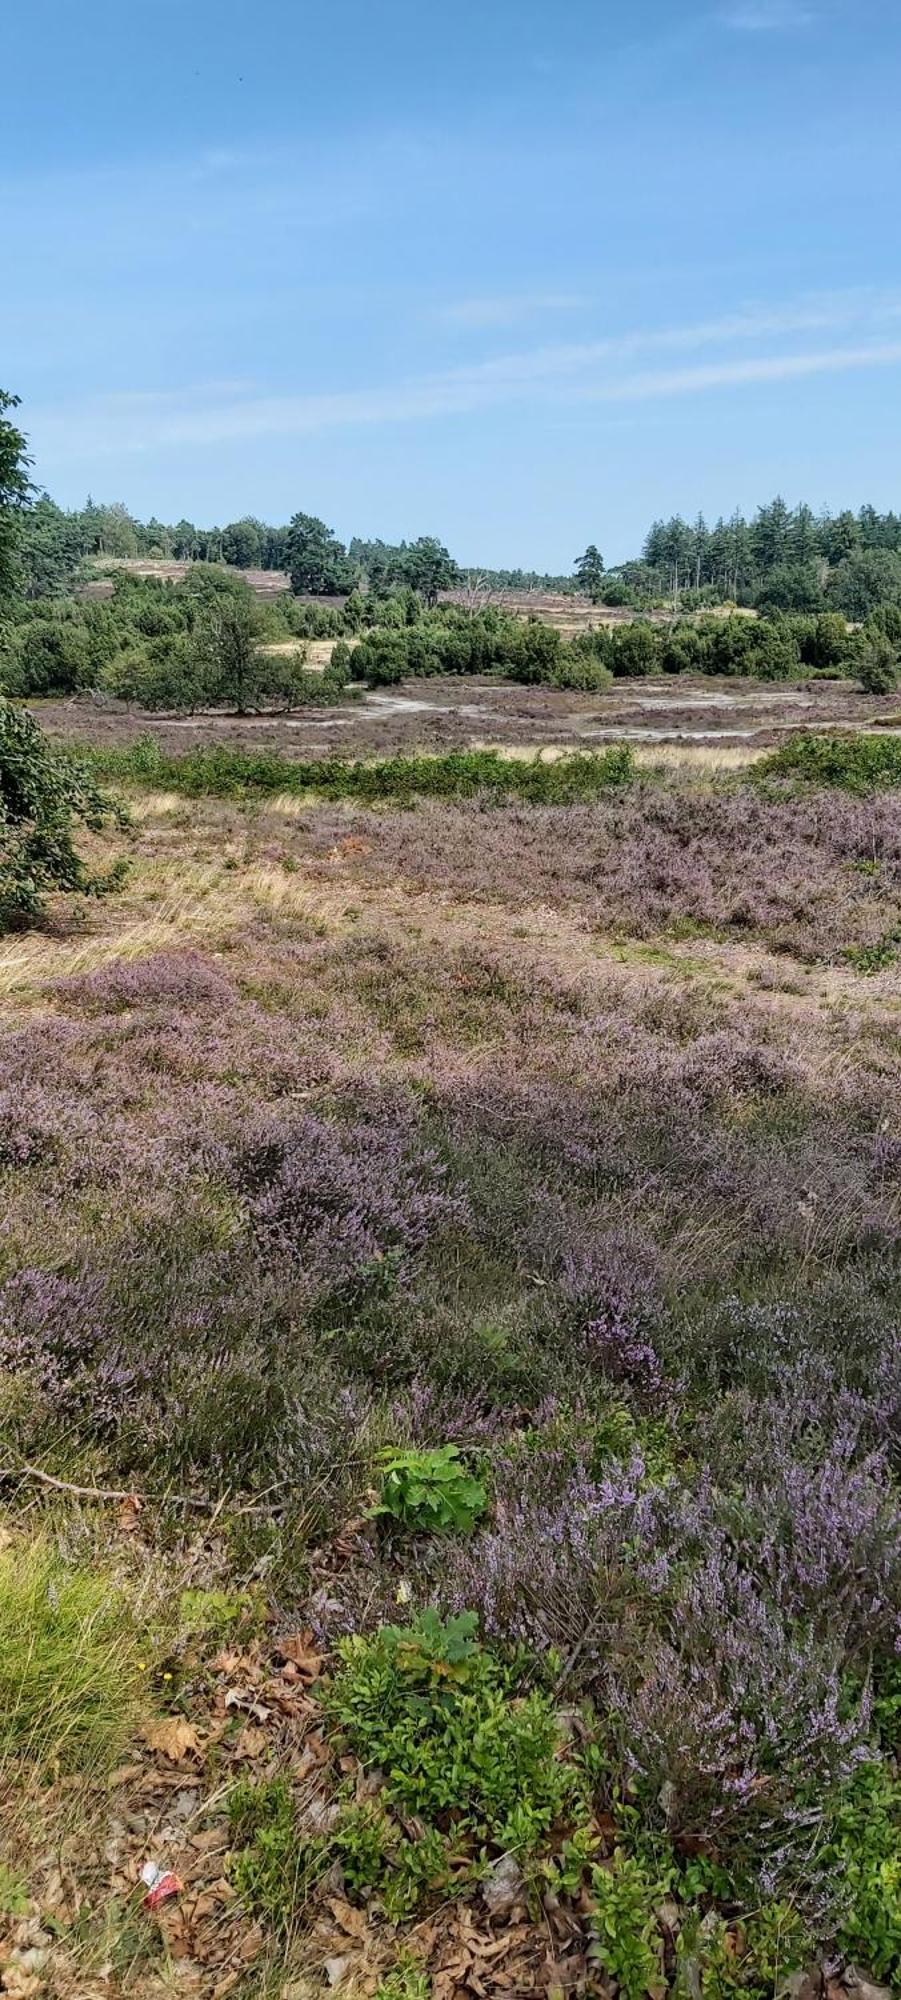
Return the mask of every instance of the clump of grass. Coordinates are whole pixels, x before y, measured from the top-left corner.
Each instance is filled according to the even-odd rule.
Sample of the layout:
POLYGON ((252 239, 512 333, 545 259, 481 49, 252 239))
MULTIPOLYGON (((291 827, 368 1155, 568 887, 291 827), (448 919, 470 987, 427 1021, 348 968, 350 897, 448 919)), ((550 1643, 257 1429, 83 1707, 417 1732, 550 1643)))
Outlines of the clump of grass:
POLYGON ((417 797, 517 799, 532 803, 561 804, 591 799, 600 793, 627 786, 636 774, 632 754, 627 745, 613 745, 601 753, 572 754, 547 763, 539 755, 527 760, 510 760, 493 751, 463 751, 434 756, 400 756, 368 762, 351 762, 335 757, 295 761, 274 753, 251 753, 222 746, 200 749, 176 757, 163 751, 154 738, 144 738, 125 749, 92 749, 87 756, 92 769, 111 779, 172 790, 190 797, 233 797, 311 793, 326 799, 350 798, 362 803, 392 802, 402 804, 417 797))
POLYGON ((96 1775, 116 1762, 135 1720, 142 1677, 138 1638, 126 1598, 103 1575, 67 1565, 46 1540, 38 1539, 28 1544, 11 1546, 0 1554, 0 1762, 25 1760, 43 1770, 58 1770, 68 1774, 96 1775))
POLYGON ((305 1842, 300 1835, 290 1783, 283 1777, 258 1782, 241 1781, 228 1798, 233 1855, 230 1871, 234 1887, 253 1913, 281 1932, 288 1931, 307 1898, 320 1867, 318 1843, 305 1842))
POLYGON ((756 764, 752 774, 755 779, 786 778, 814 786, 828 786, 859 794, 901 786, 901 736, 835 735, 800 734, 790 738, 756 764))

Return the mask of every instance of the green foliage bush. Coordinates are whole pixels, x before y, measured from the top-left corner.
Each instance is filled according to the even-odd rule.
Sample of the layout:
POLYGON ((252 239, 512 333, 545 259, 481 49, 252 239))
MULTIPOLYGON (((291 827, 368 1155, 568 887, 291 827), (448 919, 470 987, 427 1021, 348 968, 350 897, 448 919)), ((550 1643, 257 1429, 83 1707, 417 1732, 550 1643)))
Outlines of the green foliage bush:
POLYGON ((301 1839, 290 1782, 283 1777, 256 1783, 244 1780, 233 1788, 228 1800, 232 1853, 229 1871, 235 1890, 244 1898, 250 1910, 280 1931, 288 1930, 307 1897, 320 1867, 318 1851, 301 1839))
POLYGON ((649 1991, 660 1987, 662 1966, 662 1942, 655 1914, 669 1884, 653 1877, 639 1860, 617 1847, 609 1864, 593 1868, 591 1878, 593 1944, 589 1956, 618 1986, 621 2000, 644 2000, 649 1991))
POLYGON ((435 1612, 425 1612, 408 1628, 383 1627, 373 1638, 358 1636, 340 1642, 341 1664, 326 1698, 329 1710, 366 1769, 378 1767, 387 1775, 381 1799, 388 1805, 431 1822, 450 1820, 455 1840, 468 1839, 474 1848, 528 1855, 546 1838, 572 1792, 573 1770, 559 1759, 559 1728, 549 1698, 537 1691, 518 1696, 507 1671, 477 1639, 475 1614, 462 1614, 443 1625, 435 1612))
POLYGON ((452 1444, 437 1448, 385 1453, 382 1458, 380 1495, 375 1514, 389 1517, 424 1533, 468 1532, 485 1509, 487 1496, 484 1485, 470 1475, 458 1448, 452 1444))
POLYGON ((636 775, 633 755, 627 745, 615 745, 600 753, 580 753, 545 762, 538 755, 530 759, 508 759, 494 751, 464 751, 442 755, 400 757, 356 763, 335 758, 307 761, 289 759, 273 753, 254 754, 222 747, 173 756, 162 751, 154 739, 147 736, 125 750, 91 750, 87 755, 92 769, 103 776, 137 784, 161 785, 190 797, 312 793, 325 798, 349 798, 365 803, 388 801, 404 806, 418 797, 515 799, 544 804, 572 803, 629 785, 636 775))
POLYGON ((802 734, 791 738, 763 758, 752 769, 754 779, 787 778, 815 787, 830 786, 859 794, 901 786, 901 737, 854 734, 845 736, 802 734))
POLYGON ((53 890, 99 894, 117 885, 123 874, 121 863, 104 876, 93 875, 85 866, 73 842, 73 822, 79 821, 95 832, 111 823, 125 825, 125 813, 98 789, 84 768, 51 747, 30 713, 0 696, 0 931, 29 925, 42 917, 47 893, 53 890))
POLYGON ((876 1977, 901 1985, 901 1779, 884 1763, 862 1765, 832 1816, 823 1863, 832 1868, 846 1898, 846 1913, 839 1937, 841 1949, 851 1959, 871 1970, 876 1977))

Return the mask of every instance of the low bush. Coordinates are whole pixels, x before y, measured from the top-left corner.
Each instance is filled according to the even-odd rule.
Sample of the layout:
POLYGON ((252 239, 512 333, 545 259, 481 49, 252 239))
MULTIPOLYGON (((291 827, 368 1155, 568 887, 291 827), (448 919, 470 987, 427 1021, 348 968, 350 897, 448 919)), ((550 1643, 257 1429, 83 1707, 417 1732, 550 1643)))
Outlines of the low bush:
POLYGON ((355 1636, 339 1644, 340 1666, 326 1698, 328 1709, 366 1770, 378 1767, 387 1777, 380 1796, 385 1805, 450 1827, 454 1843, 466 1842, 475 1855, 485 1849, 527 1855, 542 1845, 572 1792, 573 1772, 559 1757, 561 1737, 552 1705, 541 1692, 518 1694, 508 1672, 477 1639, 475 1614, 460 1614, 443 1625, 435 1612, 423 1612, 409 1628, 384 1627, 373 1637, 355 1636))
POLYGON ((534 803, 564 804, 628 786, 634 776, 634 761, 628 746, 613 746, 602 753, 569 755, 554 761, 508 759, 493 751, 466 751, 434 756, 418 755, 355 763, 332 757, 309 761, 287 759, 273 753, 254 754, 221 747, 174 757, 162 751, 153 738, 144 738, 126 750, 88 752, 92 769, 119 781, 164 786, 190 797, 214 796, 225 797, 310 793, 329 799, 348 798, 362 803, 395 802, 402 805, 420 797, 497 800, 516 799, 534 803))
POLYGON ((422 1533, 468 1532, 486 1508, 485 1486, 469 1474, 458 1448, 452 1445, 432 1449, 385 1453, 382 1460, 380 1494, 375 1514, 391 1518, 422 1533))
POLYGON ((858 794, 901 786, 901 736, 877 736, 857 734, 848 736, 800 734, 791 738, 759 761, 752 769, 753 779, 787 778, 812 787, 835 787, 858 794))

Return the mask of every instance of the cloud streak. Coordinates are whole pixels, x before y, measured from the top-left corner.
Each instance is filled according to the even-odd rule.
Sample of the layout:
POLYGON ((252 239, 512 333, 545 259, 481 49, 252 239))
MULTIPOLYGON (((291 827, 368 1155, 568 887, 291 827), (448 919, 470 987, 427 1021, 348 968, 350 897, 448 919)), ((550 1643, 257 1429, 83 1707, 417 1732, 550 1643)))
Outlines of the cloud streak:
POLYGON ((516 325, 530 318, 546 313, 568 312, 585 308, 591 303, 579 294, 514 294, 492 297, 475 297, 452 302, 436 307, 430 316, 435 323, 462 330, 479 330, 516 325))
POLYGON ((290 437, 334 430, 424 422, 519 403, 529 407, 636 404, 795 381, 827 374, 861 373, 901 366, 901 338, 890 337, 901 321, 901 300, 886 296, 850 294, 831 300, 801 301, 773 310, 740 313, 690 325, 633 332, 592 342, 553 344, 391 383, 302 394, 266 394, 248 382, 224 382, 100 397, 89 403, 32 413, 31 432, 38 457, 58 462, 81 460, 87 468, 104 455, 212 447, 268 437, 290 437), (715 355, 686 365, 634 366, 642 356, 671 356, 750 343, 759 351, 715 355), (811 345, 785 345, 792 336, 829 332, 834 338, 811 345))
POLYGON ((802 4, 794 4, 794 0, 733 0, 733 4, 722 7, 716 16, 723 25, 737 32, 755 34, 778 33, 811 27, 817 18, 812 8, 802 4))

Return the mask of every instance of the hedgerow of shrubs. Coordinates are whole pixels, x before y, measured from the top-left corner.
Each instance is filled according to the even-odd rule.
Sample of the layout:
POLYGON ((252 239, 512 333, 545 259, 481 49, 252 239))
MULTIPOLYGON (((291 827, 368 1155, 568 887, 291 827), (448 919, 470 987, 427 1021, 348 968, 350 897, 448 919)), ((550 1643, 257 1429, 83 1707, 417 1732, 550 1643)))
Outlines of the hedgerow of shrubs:
POLYGON ((509 759, 494 751, 462 751, 433 756, 417 754, 357 763, 331 757, 314 760, 294 760, 275 753, 250 753, 219 746, 174 756, 163 751, 154 738, 148 737, 123 750, 91 750, 86 753, 91 768, 100 775, 126 783, 164 785, 189 797, 232 797, 314 793, 324 799, 349 799, 364 803, 385 802, 408 803, 419 797, 442 799, 520 800, 535 804, 567 804, 629 787, 636 768, 629 746, 612 746, 601 753, 580 753, 546 761, 538 754, 532 759, 509 759))
POLYGON ((859 733, 840 735, 802 733, 792 736, 758 763, 751 773, 756 780, 787 779, 808 787, 833 787, 858 795, 901 787, 901 735, 864 735, 859 733))

